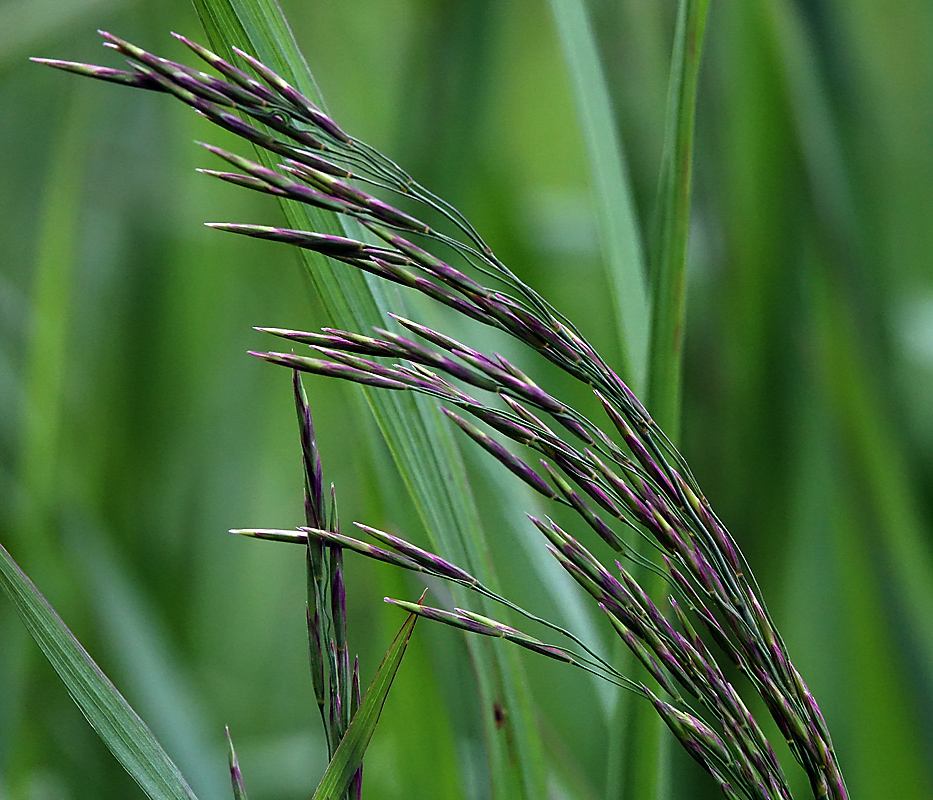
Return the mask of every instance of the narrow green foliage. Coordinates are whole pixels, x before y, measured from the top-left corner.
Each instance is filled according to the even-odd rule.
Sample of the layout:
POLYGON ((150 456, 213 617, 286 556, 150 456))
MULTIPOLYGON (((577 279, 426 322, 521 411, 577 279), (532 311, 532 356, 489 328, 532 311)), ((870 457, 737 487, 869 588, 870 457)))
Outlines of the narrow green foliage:
MULTIPOLYGON (((414 398, 367 392, 366 398, 435 548, 461 562, 492 586, 496 581, 487 559, 488 549, 457 446, 435 408, 414 398)), ((489 647, 468 638, 468 646, 480 691, 486 737, 495 795, 505 795, 516 789, 526 798, 538 797, 546 790, 540 740, 528 713, 529 699, 519 664, 512 656, 493 653, 489 647), (498 726, 493 712, 496 702, 509 707, 505 730, 498 726)), ((270 0, 195 0, 195 6, 215 50, 229 60, 234 57, 233 46, 255 55, 320 108, 324 104, 278 5, 270 0)), ((306 250, 301 253, 328 315, 342 328, 361 330, 386 326, 383 311, 389 305, 380 287, 372 287, 357 272, 335 267, 306 250)), ((331 214, 285 199, 281 205, 292 227, 338 235, 357 232, 331 214)), ((265 167, 274 167, 278 160, 260 151, 265 167)))
MULTIPOLYGON (((686 280, 693 160, 693 138, 697 82, 704 34, 708 0, 680 0, 671 66, 665 136, 656 203, 655 234, 651 255, 651 326, 648 377, 646 391, 648 408, 673 442, 677 441, 680 428, 682 357, 686 303, 686 280)), ((662 767, 653 764, 667 761, 666 744, 658 722, 647 717, 644 706, 630 709, 622 790, 623 797, 662 797, 669 793, 662 767)), ((657 591, 657 578, 644 574, 643 579, 649 591, 657 591)))
POLYGON ((152 733, 80 644, 35 586, 16 564, 5 548, 0 545, 0 585, 13 603, 30 633, 62 680, 71 696, 91 725, 124 768, 151 800, 197 800, 195 796, 176 766, 162 748, 152 733))
POLYGON ((627 170, 624 150, 614 119, 613 107, 584 0, 551 0, 550 4, 570 77, 581 130, 585 141, 606 269, 616 309, 621 354, 627 367, 620 372, 637 394, 645 387, 648 373, 649 330, 650 326, 644 253, 627 170))
POLYGON ((45 578, 61 571, 56 542, 50 535, 47 516, 57 491, 55 467, 65 400, 68 338, 72 315, 74 273, 78 256, 78 227, 82 202, 81 177, 85 168, 90 140, 88 125, 88 95, 82 90, 70 101, 64 121, 55 142, 44 184, 46 188, 33 267, 32 319, 24 379, 24 402, 29 410, 22 422, 22 456, 18 468, 23 486, 22 498, 17 509, 23 537, 34 542, 39 571, 32 574, 45 578))
POLYGON ((313 796, 312 800, 330 800, 343 797, 349 790, 374 732, 389 691, 400 665, 418 617, 412 612, 408 617, 391 645, 375 675, 313 796))
POLYGON ((656 210, 656 234, 651 261, 652 317, 649 378, 647 395, 649 408, 672 440, 677 441, 680 422, 680 406, 683 332, 686 297, 686 274, 693 163, 693 144, 697 83, 704 37, 708 0, 680 0, 671 65, 671 74, 668 92, 668 111, 656 210))
MULTIPOLYGON (((310 553, 331 547, 331 559, 308 557, 312 641, 326 674, 330 703, 325 723, 331 745, 341 740, 345 710, 352 702, 344 634, 333 630, 342 622, 341 559, 333 558, 332 548, 345 547, 382 560, 447 579, 561 633, 582 647, 585 656, 560 650, 493 620, 487 614, 408 607, 414 612, 484 636, 497 636, 633 688, 652 702, 656 725, 639 724, 631 751, 639 757, 625 773, 626 784, 638 796, 651 798, 664 794, 662 741, 656 732, 662 719, 729 797, 737 794, 750 800, 787 800, 791 796, 783 770, 758 724, 727 680, 712 651, 697 633, 702 628, 749 680, 809 777, 815 797, 845 800, 848 796, 823 716, 794 666, 736 543, 715 515, 684 459, 635 395, 573 325, 501 262, 462 214, 421 186, 391 160, 348 135, 310 101, 252 58, 239 54, 270 88, 254 88, 233 66, 214 61, 236 83, 193 77, 188 69, 154 57, 105 33, 107 40, 135 61, 161 75, 150 88, 170 93, 270 152, 292 154, 282 171, 301 176, 331 201, 347 204, 341 213, 356 220, 384 243, 377 247, 350 235, 228 224, 214 226, 232 232, 289 243, 361 270, 396 280, 400 269, 419 277, 407 285, 501 331, 594 390, 621 444, 595 423, 539 387, 528 374, 497 353, 490 356, 425 327, 404 321, 404 326, 441 351, 374 326, 372 337, 330 327, 320 334, 270 329, 272 333, 310 346, 315 359, 287 353, 257 353, 263 359, 299 370, 397 390, 405 397, 421 394, 460 408, 516 443, 542 455, 542 466, 557 492, 473 424, 453 416, 465 433, 546 496, 560 500, 617 553, 634 563, 635 575, 618 561, 609 569, 579 540, 550 521, 533 520, 559 564, 613 618, 613 627, 647 671, 681 708, 657 699, 652 689, 622 675, 573 635, 505 600, 465 552, 465 568, 379 530, 359 526, 396 554, 342 536, 337 531, 335 509, 324 527, 305 527, 304 543, 310 553), (455 227, 459 239, 422 224, 371 195, 319 171, 319 157, 306 148, 322 152, 362 180, 411 198, 455 227), (406 238, 430 238, 503 289, 485 285, 406 238), (235 99, 239 114, 265 121, 276 133, 268 142, 242 120, 219 113, 212 100, 235 99), (635 547, 602 518, 602 513, 635 531, 652 550, 635 547), (675 630, 664 611, 670 602, 683 630, 675 630), (494 396, 470 395, 451 380, 494 396), (702 721, 702 714, 717 722, 719 732, 702 721), (331 632, 327 647, 319 631, 331 632), (537 416, 550 416, 555 428, 537 416), (664 595, 663 607, 652 596, 664 595)), ((692 103, 679 95, 684 84, 694 89, 705 6, 682 8, 672 90, 680 136, 686 128, 692 141, 692 103)), ((324 525, 320 462, 315 458, 310 416, 296 377, 309 521, 324 525)), ((260 166, 218 153, 262 185, 315 210, 323 205, 319 197, 260 166)), ((683 192, 672 197, 675 220, 685 224, 689 200, 689 158, 680 164, 683 192)), ((286 531, 249 531, 254 537, 302 541, 286 531)), ((359 764, 344 764, 341 797, 359 764)))

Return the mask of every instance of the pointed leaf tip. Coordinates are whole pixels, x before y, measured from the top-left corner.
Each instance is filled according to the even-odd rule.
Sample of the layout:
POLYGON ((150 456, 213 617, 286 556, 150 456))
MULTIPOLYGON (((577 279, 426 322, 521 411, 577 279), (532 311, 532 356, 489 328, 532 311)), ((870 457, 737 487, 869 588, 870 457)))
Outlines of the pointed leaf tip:
POLYGON ((361 763, 374 731, 386 699, 409 642, 418 617, 412 613, 408 617, 397 634, 351 722, 313 796, 312 800, 325 800, 344 797, 361 763))
POLYGON ((11 600, 30 634, 67 687, 74 701, 105 744, 151 800, 198 800, 184 778, 149 729, 84 649, 52 607, 4 548, 0 544, 0 588, 11 600))
POLYGON ((226 737, 228 744, 228 756, 229 768, 232 785, 234 800, 247 800, 247 795, 244 784, 236 753, 228 726, 225 726, 226 737))

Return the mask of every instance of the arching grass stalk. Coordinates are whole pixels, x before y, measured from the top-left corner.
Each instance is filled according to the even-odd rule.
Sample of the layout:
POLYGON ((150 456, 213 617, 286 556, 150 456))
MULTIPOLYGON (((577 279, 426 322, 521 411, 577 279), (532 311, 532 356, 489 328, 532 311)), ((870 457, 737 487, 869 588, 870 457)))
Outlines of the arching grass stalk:
MULTIPOLYGON (((503 264, 461 213, 423 187, 389 159, 344 132, 333 120, 257 60, 238 52, 250 74, 181 37, 221 78, 154 56, 107 33, 104 42, 131 60, 132 72, 50 60, 52 66, 106 80, 172 94, 220 126, 284 158, 278 172, 219 148, 207 147, 239 172, 207 172, 228 182, 320 207, 356 219, 373 241, 256 225, 212 224, 213 228, 300 246, 417 291, 478 322, 504 332, 593 389, 610 423, 610 433, 536 384, 527 374, 498 354, 486 354, 413 321, 397 317, 398 330, 375 329, 371 335, 332 329, 315 332, 262 329, 310 349, 310 354, 263 352, 254 355, 295 370, 332 376, 385 389, 419 392, 441 400, 455 425, 548 500, 571 507, 615 555, 661 574, 673 622, 617 559, 610 569, 574 537, 550 520, 532 519, 554 557, 608 616, 613 628, 669 696, 665 700, 625 677, 573 636, 574 650, 547 644, 514 628, 463 609, 451 611, 395 602, 415 613, 480 634, 500 637, 539 653, 593 671, 646 697, 690 754, 714 777, 727 797, 784 800, 792 797, 782 766, 736 687, 727 680, 718 660, 725 656, 744 676, 750 689, 760 696, 810 781, 813 797, 846 800, 847 794, 828 729, 816 702, 789 657, 744 557, 710 506, 684 460, 633 393, 572 324, 503 264), (429 223, 359 188, 365 184, 408 197, 429 214, 429 223), (663 570, 626 543, 618 526, 629 527, 659 552, 663 570), (505 447, 480 424, 540 456, 540 471, 505 447), (458 267, 422 248, 430 241, 461 262, 458 267)), ((335 527, 335 510, 325 516, 319 468, 305 402, 296 381, 305 459, 308 527, 297 531, 249 531, 252 536, 298 542, 307 548, 309 569, 309 628, 322 665, 328 663, 328 712, 323 712, 324 677, 316 675, 316 689, 331 739, 344 728, 348 666, 341 632, 342 598, 339 555, 344 548, 464 585, 536 621, 542 621, 482 586, 463 569, 396 537, 363 526, 382 548, 344 536, 335 527)))

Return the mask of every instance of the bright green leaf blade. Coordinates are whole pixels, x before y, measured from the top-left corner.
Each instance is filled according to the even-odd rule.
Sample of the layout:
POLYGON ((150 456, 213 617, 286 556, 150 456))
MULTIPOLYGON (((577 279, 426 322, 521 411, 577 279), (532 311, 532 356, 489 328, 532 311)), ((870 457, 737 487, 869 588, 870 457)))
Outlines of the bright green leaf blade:
POLYGON ((121 764, 152 800, 196 800, 196 796, 148 728, 91 658, 46 600, 5 549, 0 544, 0 584, 15 606, 28 630, 62 680, 74 700, 91 725, 121 764))
POLYGON ((360 706, 325 772, 312 800, 326 800, 344 797, 357 770, 362 762, 363 756, 373 734, 389 691, 400 665, 417 620, 417 614, 411 613, 396 636, 363 698, 360 706))
MULTIPOLYGON (((864 487, 851 481, 840 445, 850 435, 835 424, 834 407, 838 401, 822 389, 823 371, 832 366, 815 364, 801 369, 797 454, 795 504, 788 547, 788 620, 782 625, 797 662, 828 719, 852 797, 875 796, 889 786, 896 797, 925 797, 926 772, 922 751, 923 734, 909 683, 900 679, 898 669, 891 669, 904 657, 893 630, 878 559, 874 558, 875 521, 863 512, 864 487)), ((815 319, 811 328, 815 339, 833 334, 825 320, 815 319)), ((795 775, 803 796, 805 778, 795 775)))
POLYGON ((656 210, 656 240, 652 254, 652 317, 647 404, 651 413, 672 440, 676 441, 679 430, 683 327, 685 307, 685 280, 691 196, 694 122, 697 81, 705 29, 708 0, 682 0, 679 9, 672 60, 668 99, 668 111, 656 210))
POLYGON ((613 117, 613 108, 594 35, 583 0, 551 0, 551 8, 573 88, 573 95, 588 157, 604 259, 614 297, 621 352, 624 360, 623 376, 638 394, 644 389, 647 375, 649 319, 644 253, 633 201, 623 148, 613 117))
MULTIPOLYGON (((433 402, 404 393, 363 390, 408 490, 427 529, 434 549, 470 571, 493 590, 499 585, 488 560, 488 549, 459 449, 433 402)), ((478 684, 494 796, 537 798, 545 793, 545 767, 528 692, 517 654, 471 636, 465 639, 478 684), (505 724, 495 718, 496 703, 506 708, 505 724)), ((275 0, 194 0, 196 8, 215 52, 231 58, 233 45, 254 54, 321 106, 325 105, 275 0)), ((335 266, 318 255, 302 249, 301 256, 334 326, 365 331, 375 326, 394 327, 382 309, 404 311, 400 297, 393 291, 391 305, 384 285, 342 266, 335 266)), ((285 200, 281 205, 291 227, 360 238, 359 229, 317 209, 285 200)), ((454 586, 454 600, 461 605, 468 605, 466 590, 454 586)), ((258 158, 271 168, 277 161, 261 151, 258 158)))

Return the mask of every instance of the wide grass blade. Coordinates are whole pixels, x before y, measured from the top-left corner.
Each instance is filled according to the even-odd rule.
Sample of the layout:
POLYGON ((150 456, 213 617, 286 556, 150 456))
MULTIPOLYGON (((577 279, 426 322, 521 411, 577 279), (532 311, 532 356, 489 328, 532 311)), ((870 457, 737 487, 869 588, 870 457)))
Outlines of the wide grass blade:
MULTIPOLYGON (((368 402, 437 552, 460 564, 494 590, 498 586, 488 559, 488 550, 459 450, 435 406, 421 398, 363 389, 368 402)), ((540 797, 545 792, 545 773, 540 741, 534 725, 528 693, 516 653, 467 637, 466 641, 478 683, 494 796, 540 797), (496 707, 508 708, 505 724, 495 718, 496 707)), ((233 45, 254 54, 321 107, 324 103, 277 4, 271 0, 194 0, 196 8, 216 53, 231 59, 233 45)), ((367 331, 373 326, 394 327, 382 312, 390 306, 384 287, 354 271, 332 265, 318 255, 302 249, 301 254, 332 323, 339 328, 367 331)), ((291 227, 359 238, 359 230, 350 223, 342 223, 334 215, 285 200, 281 205, 291 227)), ((453 592, 458 605, 469 602, 458 586, 453 592)), ((395 294, 390 307, 403 312, 401 301, 395 294)), ((268 167, 275 162, 265 153, 258 154, 268 167)))
POLYGON ((15 606, 28 630, 62 680, 74 700, 91 725, 121 764, 152 800, 197 800, 194 794, 179 771, 148 728, 91 658, 46 600, 5 549, 0 544, 0 584, 15 606))
POLYGON ((613 118, 613 109, 594 34, 583 0, 551 0, 550 4, 573 89, 573 96, 587 153, 604 258, 617 316, 619 347, 624 363, 621 373, 636 393, 640 393, 646 385, 648 367, 649 318, 644 251, 634 205, 623 146, 613 118))
POLYGON ((691 198, 694 123, 697 81, 705 29, 708 0, 682 0, 679 7, 668 94, 668 111, 656 210, 656 237, 651 258, 652 320, 647 406, 656 420, 672 440, 676 442, 680 425, 680 406, 683 326, 685 307, 685 281, 691 198))
POLYGON ((315 792, 312 800, 327 800, 344 797, 358 768, 375 729, 393 681, 400 665, 417 620, 417 614, 411 613, 396 636, 378 670, 315 792))
POLYGON ((850 771, 854 795, 869 796, 892 784, 889 774, 880 764, 897 764, 898 797, 921 797, 932 775, 919 747, 922 725, 910 698, 892 675, 891 666, 901 659, 916 657, 917 682, 927 690, 933 682, 933 623, 929 611, 933 602, 933 558, 913 489, 910 472, 879 401, 877 388, 871 386, 850 316, 830 282, 821 276, 815 311, 825 389, 836 410, 841 439, 855 471, 843 522, 835 536, 841 564, 842 588, 851 633, 853 681, 865 710, 846 729, 857 766, 850 771), (896 641, 889 629, 895 625, 909 646, 908 655, 893 652, 896 641), (865 556, 871 551, 882 554, 880 559, 865 556), (885 567, 891 572, 885 587, 885 567), (860 725, 861 719, 870 719, 872 724, 860 725))
MULTIPOLYGON (((864 282, 869 266, 864 256, 864 232, 857 224, 854 190, 845 159, 845 150, 829 99, 828 80, 820 66, 817 43, 804 18, 791 3, 774 0, 766 4, 768 32, 774 42, 793 115, 796 137, 806 168, 814 212, 827 232, 834 260, 847 265, 846 271, 833 274, 824 266, 811 288, 825 386, 840 418, 841 435, 859 487, 854 490, 872 521, 870 546, 877 548, 890 575, 886 590, 903 637, 917 662, 916 676, 927 692, 933 683, 933 620, 929 613, 933 599, 933 560, 914 476, 882 389, 874 373, 883 355, 865 331, 866 307, 864 282)), ((852 772, 853 794, 877 791, 888 778, 878 765, 896 757, 904 760, 895 773, 903 783, 898 794, 908 796, 931 777, 910 747, 895 745, 899 737, 912 741, 916 724, 907 699, 900 702, 866 703, 875 724, 858 728, 866 734, 853 737, 853 748, 862 754, 852 772), (890 747, 890 758, 877 757, 890 747)), ((892 693, 877 653, 885 652, 885 621, 876 609, 852 617, 860 627, 853 660, 861 666, 875 662, 876 668, 861 668, 858 697, 876 697, 892 693)), ((868 580, 846 583, 845 609, 865 607, 868 580)), ((842 553, 852 567, 877 572, 877 563, 865 564, 859 549, 842 553)), ((873 302, 884 303, 888 298, 871 294, 873 302)))

